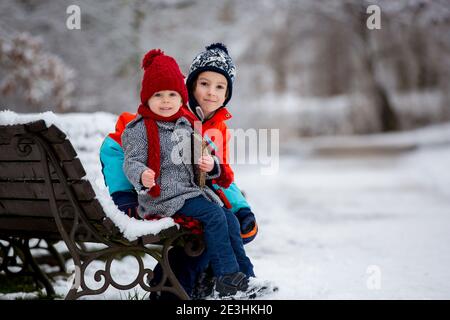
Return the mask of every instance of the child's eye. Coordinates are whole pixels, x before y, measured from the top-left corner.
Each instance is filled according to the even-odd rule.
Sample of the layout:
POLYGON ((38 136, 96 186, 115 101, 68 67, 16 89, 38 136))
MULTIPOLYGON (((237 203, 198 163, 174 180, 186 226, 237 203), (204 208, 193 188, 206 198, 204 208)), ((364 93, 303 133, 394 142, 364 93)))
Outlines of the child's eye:
POLYGON ((161 93, 155 93, 154 96, 156 97, 160 97, 161 95, 161 93))
POLYGON ((176 95, 176 93, 170 93, 170 97, 175 97, 176 95))
POLYGON ((218 89, 223 90, 221 89, 225 89, 224 86, 220 85, 218 85, 217 88, 218 89))
POLYGON ((205 86, 209 85, 208 84, 207 82, 200 82, 200 85, 205 86))

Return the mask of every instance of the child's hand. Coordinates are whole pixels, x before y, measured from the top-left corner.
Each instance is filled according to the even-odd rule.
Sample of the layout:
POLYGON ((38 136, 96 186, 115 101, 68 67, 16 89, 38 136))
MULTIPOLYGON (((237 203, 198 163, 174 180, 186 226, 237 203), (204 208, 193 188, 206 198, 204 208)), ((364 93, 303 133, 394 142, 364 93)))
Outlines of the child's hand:
POLYGON ((201 171, 205 172, 209 172, 213 170, 214 166, 214 159, 209 155, 204 155, 206 156, 202 156, 198 161, 198 164, 201 171))
POLYGON ((155 172, 149 168, 142 173, 141 178, 142 185, 150 189, 155 185, 155 172))

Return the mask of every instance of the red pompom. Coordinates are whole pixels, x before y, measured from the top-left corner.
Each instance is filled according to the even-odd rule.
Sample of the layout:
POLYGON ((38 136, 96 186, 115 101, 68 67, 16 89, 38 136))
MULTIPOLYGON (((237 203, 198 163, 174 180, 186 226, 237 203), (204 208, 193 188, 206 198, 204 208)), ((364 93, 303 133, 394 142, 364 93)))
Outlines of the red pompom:
POLYGON ((148 68, 153 62, 154 59, 158 56, 164 55, 164 53, 162 50, 158 49, 152 49, 145 55, 142 61, 142 67, 144 70, 148 68))
POLYGON ((148 193, 149 194, 154 198, 159 197, 161 192, 161 190, 159 185, 154 185, 150 190, 148 193))

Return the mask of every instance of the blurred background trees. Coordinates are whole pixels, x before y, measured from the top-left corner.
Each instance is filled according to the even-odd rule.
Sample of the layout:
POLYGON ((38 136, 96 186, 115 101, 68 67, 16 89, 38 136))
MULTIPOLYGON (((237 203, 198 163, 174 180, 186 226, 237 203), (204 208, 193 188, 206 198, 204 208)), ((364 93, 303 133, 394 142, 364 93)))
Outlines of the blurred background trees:
POLYGON ((425 0, 372 1, 358 0, 333 1, 329 0, 242 0, 208 1, 200 0, 78 1, 81 11, 81 30, 69 30, 65 27, 66 9, 70 1, 23 0, 0 3, 0 108, 21 112, 52 110, 56 112, 75 111, 85 112, 102 110, 116 113, 135 110, 138 104, 141 74, 140 59, 147 50, 158 47, 175 57, 185 73, 195 54, 212 42, 225 42, 238 67, 233 99, 230 104, 235 126, 252 127, 284 127, 285 134, 306 136, 324 134, 351 134, 403 130, 450 120, 450 6, 446 0, 429 1, 425 0), (369 30, 365 24, 369 15, 366 11, 370 3, 381 7, 381 30, 369 30), (12 51, 22 52, 21 56, 11 56, 12 51))

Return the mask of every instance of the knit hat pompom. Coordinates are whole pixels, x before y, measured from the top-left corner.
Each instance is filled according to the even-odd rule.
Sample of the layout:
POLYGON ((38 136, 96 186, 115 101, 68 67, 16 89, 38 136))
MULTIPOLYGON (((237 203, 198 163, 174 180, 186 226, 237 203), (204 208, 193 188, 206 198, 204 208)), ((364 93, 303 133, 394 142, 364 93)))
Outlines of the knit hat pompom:
POLYGON ((142 68, 145 70, 151 65, 156 57, 165 55, 164 54, 164 52, 162 50, 158 49, 152 49, 146 54, 145 55, 142 61, 142 68))
POLYGON ((228 51, 227 47, 222 43, 214 43, 206 47, 206 51, 207 50, 219 49, 223 51, 227 54, 229 54, 228 51))

